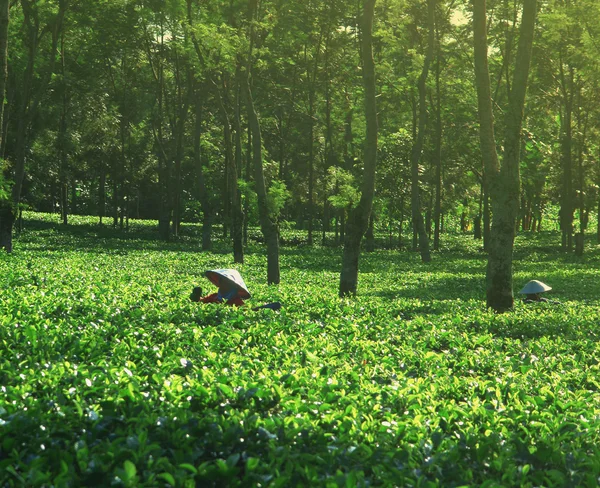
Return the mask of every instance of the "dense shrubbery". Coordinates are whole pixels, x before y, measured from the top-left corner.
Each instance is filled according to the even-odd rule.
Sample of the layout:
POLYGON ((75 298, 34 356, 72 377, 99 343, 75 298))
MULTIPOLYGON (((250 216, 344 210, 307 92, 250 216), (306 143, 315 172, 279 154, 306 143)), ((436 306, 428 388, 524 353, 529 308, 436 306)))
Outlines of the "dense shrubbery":
POLYGON ((225 243, 218 243, 215 254, 199 253, 193 226, 186 230, 188 236, 169 244, 153 241, 154 228, 135 221, 129 234, 95 228, 83 217, 66 230, 36 215, 20 235, 14 255, 0 255, 0 486, 359 486, 376 485, 595 486, 600 475, 598 402, 600 398, 598 330, 600 286, 596 279, 600 253, 592 247, 581 260, 557 253, 548 236, 519 238, 516 265, 517 286, 536 276, 552 285, 561 305, 518 306, 514 312, 498 316, 484 310, 484 257, 470 237, 455 237, 430 266, 422 265, 417 254, 380 251, 362 256, 358 299, 337 299, 340 251, 329 248, 283 248, 281 286, 266 287, 265 258, 253 243, 240 270, 253 293, 253 304, 279 299, 285 305, 281 312, 202 306, 187 301, 187 296, 205 269, 233 265, 225 243))

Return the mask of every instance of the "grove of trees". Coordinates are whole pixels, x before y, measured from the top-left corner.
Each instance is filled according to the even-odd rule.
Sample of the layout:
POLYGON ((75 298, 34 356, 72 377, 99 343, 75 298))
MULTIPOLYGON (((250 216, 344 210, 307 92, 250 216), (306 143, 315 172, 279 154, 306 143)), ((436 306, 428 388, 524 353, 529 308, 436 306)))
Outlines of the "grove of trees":
POLYGON ((512 248, 515 232, 551 228, 550 217, 556 213, 564 252, 583 252, 583 237, 590 221, 598 221, 597 238, 600 243, 600 3, 595 0, 103 0, 0 0, 0 165, 0 247, 11 252, 14 225, 21 208, 60 213, 66 226, 72 213, 98 215, 99 223, 127 229, 129 218, 157 219, 160 239, 177 238, 184 222, 203 222, 202 248, 209 250, 215 231, 231 240, 235 262, 243 262, 249 225, 260 225, 267 250, 269 283, 279 283, 279 230, 283 224, 306 231, 306 244, 345 245, 340 295, 356 292, 359 249, 364 235, 370 250, 374 230, 387 233, 390 246, 419 251, 424 262, 435 258, 451 220, 464 232, 472 232, 488 252, 488 305, 499 311, 512 306, 512 248))

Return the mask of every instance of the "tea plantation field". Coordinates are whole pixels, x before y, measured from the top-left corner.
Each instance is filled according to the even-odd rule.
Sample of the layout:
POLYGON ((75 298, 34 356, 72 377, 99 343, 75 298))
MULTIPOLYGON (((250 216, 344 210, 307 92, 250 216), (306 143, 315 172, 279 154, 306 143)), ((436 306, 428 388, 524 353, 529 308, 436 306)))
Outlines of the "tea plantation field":
POLYGON ((252 242, 240 271, 253 294, 252 305, 278 300, 284 305, 281 311, 224 308, 187 301, 193 285, 212 288, 201 272, 208 269, 234 266, 225 242, 217 242, 213 253, 199 253, 199 229, 187 226, 184 237, 167 244, 155 241, 156 233, 150 225, 135 221, 129 233, 98 228, 82 217, 66 230, 56 223, 57 216, 29 215, 12 255, 0 254, 0 487, 144 486, 203 487, 524 486, 597 486, 600 480, 600 249, 590 240, 583 258, 559 253, 556 234, 518 237, 515 268, 516 287, 536 277, 554 287, 549 296, 561 304, 518 305, 513 312, 497 316, 484 309, 484 255, 470 236, 444 237, 444 248, 425 266, 415 253, 382 250, 362 256, 358 299, 341 301, 337 296, 341 249, 284 245, 281 257, 282 285, 268 288, 262 246, 252 242))

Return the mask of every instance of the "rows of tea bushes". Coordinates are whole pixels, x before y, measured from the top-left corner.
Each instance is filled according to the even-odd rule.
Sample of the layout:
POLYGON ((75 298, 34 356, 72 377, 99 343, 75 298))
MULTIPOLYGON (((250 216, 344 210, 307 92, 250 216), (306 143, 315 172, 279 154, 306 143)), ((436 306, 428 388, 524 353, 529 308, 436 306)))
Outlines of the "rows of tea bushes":
POLYGON ((515 267, 517 287, 534 277, 553 285, 551 296, 561 304, 517 305, 515 311, 496 317, 483 305, 485 257, 470 237, 453 236, 430 265, 420 264, 418 254, 381 251, 362 256, 358 299, 337 299, 341 250, 333 248, 283 247, 281 286, 266 286, 266 261, 260 245, 250 244, 244 265, 237 266, 253 294, 250 305, 280 300, 282 311, 237 309, 188 302, 187 296, 195 284, 211 288, 201 271, 233 265, 226 243, 217 243, 213 253, 201 253, 194 232, 169 244, 155 241, 152 228, 133 222, 129 233, 97 228, 84 219, 66 229, 45 217, 30 215, 11 255, 0 254, 0 487, 163 486, 361 487, 366 486, 596 486, 600 480, 600 320, 598 271, 600 252, 590 243, 583 258, 559 254, 554 235, 519 237, 515 267))

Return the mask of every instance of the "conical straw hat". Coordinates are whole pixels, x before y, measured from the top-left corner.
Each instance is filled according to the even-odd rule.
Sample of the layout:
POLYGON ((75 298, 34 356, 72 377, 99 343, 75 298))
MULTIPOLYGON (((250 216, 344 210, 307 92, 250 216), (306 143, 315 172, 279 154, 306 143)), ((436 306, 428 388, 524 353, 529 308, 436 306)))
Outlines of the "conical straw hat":
POLYGON ((205 272, 205 276, 214 284, 218 287, 220 278, 224 278, 233 284, 238 291, 238 297, 245 299, 249 299, 251 295, 243 279, 238 271, 233 269, 218 269, 216 270, 210 270, 205 272))
POLYGON ((542 293, 551 290, 552 288, 540 281, 536 280, 530 280, 519 293, 524 294, 533 294, 542 293))

